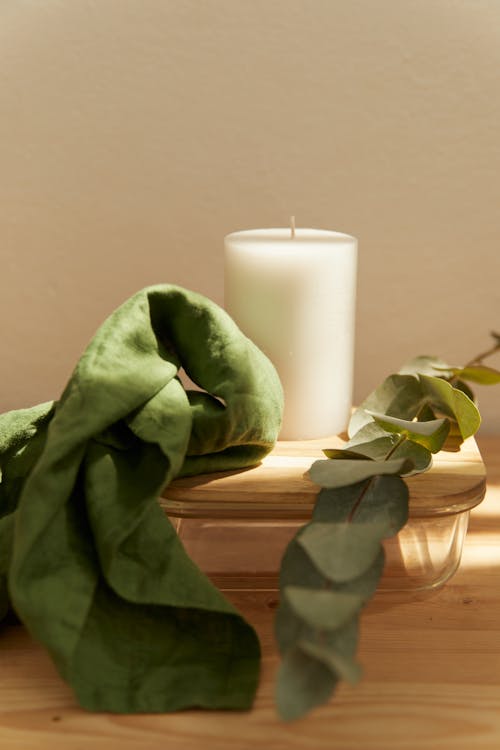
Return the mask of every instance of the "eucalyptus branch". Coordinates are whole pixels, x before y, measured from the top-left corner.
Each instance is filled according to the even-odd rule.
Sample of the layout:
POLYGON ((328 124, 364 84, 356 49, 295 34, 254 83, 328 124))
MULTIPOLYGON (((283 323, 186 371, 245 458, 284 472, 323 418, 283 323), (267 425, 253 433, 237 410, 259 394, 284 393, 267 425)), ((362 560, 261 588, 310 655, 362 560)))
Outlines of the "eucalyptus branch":
POLYGON ((484 359, 500 349, 500 334, 493 334, 496 345, 476 356, 466 367, 451 367, 434 357, 419 357, 404 366, 400 373, 389 376, 356 410, 349 425, 349 440, 343 448, 324 449, 327 458, 313 463, 308 476, 320 487, 311 521, 301 528, 286 550, 280 570, 280 601, 276 621, 276 634, 282 657, 277 686, 278 709, 285 720, 297 718, 329 698, 339 680, 358 681, 361 669, 355 662, 360 611, 375 592, 384 567, 383 540, 396 534, 407 523, 409 491, 404 477, 427 470, 431 464, 432 454, 441 451, 452 426, 461 441, 475 433, 480 425, 480 416, 466 380, 488 384, 500 382, 500 372, 481 365, 484 359))

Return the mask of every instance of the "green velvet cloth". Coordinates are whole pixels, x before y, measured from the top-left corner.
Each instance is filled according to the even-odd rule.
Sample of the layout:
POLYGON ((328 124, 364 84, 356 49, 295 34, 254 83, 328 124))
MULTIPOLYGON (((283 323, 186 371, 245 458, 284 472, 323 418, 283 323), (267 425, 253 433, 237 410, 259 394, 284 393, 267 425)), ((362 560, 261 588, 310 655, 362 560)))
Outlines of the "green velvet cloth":
POLYGON ((174 476, 249 466, 258 462, 273 446, 280 426, 283 402, 282 388, 271 362, 240 331, 223 310, 203 296, 170 284, 143 289, 107 318, 84 353, 59 401, 0 416, 0 619, 11 606, 35 638, 45 644, 62 676, 70 683, 80 704, 88 709, 121 712, 164 712, 191 706, 243 709, 251 705, 259 673, 259 644, 255 632, 187 556, 169 520, 159 507, 158 496, 174 476), (203 391, 185 390, 178 376, 180 366, 203 391))

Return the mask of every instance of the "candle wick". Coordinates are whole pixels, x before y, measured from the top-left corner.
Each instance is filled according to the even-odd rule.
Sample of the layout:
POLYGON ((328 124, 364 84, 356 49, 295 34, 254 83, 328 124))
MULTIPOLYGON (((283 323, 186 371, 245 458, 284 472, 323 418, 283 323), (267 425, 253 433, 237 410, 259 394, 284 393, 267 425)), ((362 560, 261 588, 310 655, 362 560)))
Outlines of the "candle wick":
POLYGON ((294 239, 295 237, 295 216, 291 216, 290 218, 291 238, 294 239))

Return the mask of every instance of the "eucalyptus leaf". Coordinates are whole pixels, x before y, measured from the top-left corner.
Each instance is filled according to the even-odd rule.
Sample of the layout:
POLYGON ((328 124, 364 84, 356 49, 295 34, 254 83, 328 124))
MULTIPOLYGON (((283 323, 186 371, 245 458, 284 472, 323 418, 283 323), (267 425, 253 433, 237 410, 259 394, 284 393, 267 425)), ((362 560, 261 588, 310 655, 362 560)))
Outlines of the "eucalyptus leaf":
POLYGON ((452 369, 448 364, 438 357, 426 355, 420 355, 406 362, 399 370, 399 374, 409 374, 413 375, 424 374, 434 376, 451 377, 453 373, 452 369))
POLYGON ((373 419, 366 411, 373 411, 408 420, 413 419, 417 414, 424 400, 422 389, 419 379, 413 375, 399 374, 392 374, 364 400, 352 416, 348 428, 348 433, 350 438, 373 419))
MULTIPOLYGON (((370 421, 365 424, 355 433, 350 438, 345 444, 344 447, 350 449, 356 448, 357 445, 361 443, 366 443, 381 438, 390 439, 395 444, 398 438, 393 435, 388 435, 386 431, 374 422, 370 417, 370 421)), ((365 413, 368 419, 369 415, 365 413)))
POLYGON ((284 596, 281 595, 274 623, 275 634, 280 654, 284 654, 295 647, 300 640, 306 638, 314 638, 316 633, 315 629, 310 627, 303 619, 296 614, 284 596))
MULTIPOLYGON (((400 436, 396 433, 388 433, 379 425, 375 422, 371 422, 363 427, 344 446, 349 450, 353 450, 359 454, 378 461, 385 460, 390 454, 391 458, 409 458, 414 464, 413 470, 405 472, 404 476, 409 476, 414 473, 422 472, 429 468, 432 463, 432 455, 426 448, 410 440, 406 440, 398 444, 400 436)), ((430 419, 435 418, 430 408, 422 407, 420 414, 426 411, 430 419)))
POLYGON ((284 594, 294 612, 310 626, 322 630, 335 630, 342 626, 358 612, 363 603, 362 598, 353 594, 325 589, 311 589, 301 586, 286 586, 284 590, 284 594))
POLYGON ((335 630, 319 630, 307 624, 302 618, 298 616, 288 603, 287 599, 283 596, 280 601, 275 620, 275 632, 280 653, 283 654, 294 648, 300 641, 304 640, 325 644, 351 657, 355 654, 358 640, 358 632, 359 614, 355 614, 346 624, 335 630))
POLYGON ((420 375, 420 381, 426 398, 433 408, 455 420, 459 427, 460 433, 463 439, 475 434, 480 425, 481 419, 479 412, 476 406, 467 395, 460 390, 452 387, 449 383, 442 379, 424 375, 420 375))
POLYGON ((418 421, 431 421, 437 419, 437 417, 430 405, 427 403, 423 403, 418 412, 418 421))
POLYGON ((423 446, 433 453, 438 452, 442 447, 450 430, 450 423, 448 419, 444 418, 427 421, 410 421, 401 419, 378 413, 373 411, 368 411, 369 415, 381 426, 390 432, 395 432, 406 437, 423 446))
POLYGON ((364 604, 375 594, 378 584, 383 572, 385 560, 385 554, 383 546, 381 546, 377 555, 371 565, 359 576, 350 580, 341 583, 333 582, 332 587, 339 592, 354 594, 362 598, 364 604))
POLYGON ((363 574, 374 562, 380 551, 380 542, 386 531, 384 524, 370 523, 336 523, 312 522, 298 538, 298 542, 306 551, 313 562, 323 575, 330 580, 340 582, 349 581, 363 574))
POLYGON ((426 448, 410 439, 407 439, 398 445, 394 450, 392 454, 392 459, 402 458, 406 458, 411 460, 413 464, 413 469, 401 475, 407 477, 428 470, 432 464, 432 453, 426 448))
MULTIPOLYGON (((311 524, 306 524, 289 543, 282 558, 279 577, 279 584, 281 592, 288 585, 306 586, 312 589, 317 589, 325 586, 326 581, 305 550, 299 543, 298 539, 311 524)), ((363 487, 369 480, 356 485, 335 490, 323 490, 319 493, 313 513, 313 521, 326 521, 330 522, 347 521, 360 497, 363 487)), ((384 556, 382 547, 380 553, 371 567, 356 579, 342 583, 329 583, 332 590, 354 594, 366 601, 374 594, 384 567, 384 556)), ((282 596, 276 620, 280 618, 281 607, 286 604, 286 599, 282 596)), ((289 648, 289 643, 283 647, 289 648)))
MULTIPOLYGON (((325 578, 315 565, 296 537, 287 546, 280 569, 279 582, 281 592, 287 585, 298 585, 316 589, 325 586, 325 578)), ((343 583, 333 582, 329 583, 331 590, 353 594, 360 597, 366 602, 374 594, 384 566, 384 553, 382 547, 378 556, 368 570, 356 578, 343 583)), ((332 522, 331 512, 333 508, 341 509, 337 503, 326 502, 324 507, 326 515, 322 516, 322 502, 321 497, 322 493, 341 492, 343 490, 322 490, 315 511, 315 520, 332 522)), ((352 502, 348 508, 344 505, 342 511, 345 515, 334 520, 345 521, 352 509, 352 502)), ((285 598, 281 597, 280 606, 286 602, 285 598)))
MULTIPOLYGON (((281 591, 287 585, 301 585, 316 589, 320 585, 325 586, 325 578, 315 565, 303 547, 296 541, 286 554, 280 573, 280 585, 281 591)), ((332 590, 356 595, 367 601, 375 592, 379 579, 382 575, 384 564, 384 552, 381 546, 379 553, 372 565, 357 578, 342 582, 329 582, 332 590)))
POLYGON ((296 647, 299 642, 306 641, 325 645, 351 658, 355 655, 359 637, 359 614, 355 614, 346 624, 335 630, 321 630, 311 627, 292 610, 287 600, 283 597, 279 605, 275 622, 276 635, 280 654, 284 654, 296 647))
POLYGON ((400 475, 412 471, 414 467, 412 462, 408 457, 383 461, 374 461, 369 459, 352 461, 346 460, 319 459, 313 463, 309 471, 309 475, 312 481, 322 487, 332 488, 345 486, 362 481, 373 476, 382 475, 400 475))
POLYGON ((314 638, 307 638, 311 642, 316 642, 321 643, 332 649, 336 649, 339 652, 344 654, 349 657, 353 657, 356 652, 359 636, 359 615, 356 615, 352 620, 343 627, 335 631, 323 632, 319 633, 315 630, 314 638))
MULTIPOLYGON (((369 440, 365 442, 360 442, 355 445, 357 455, 367 458, 370 458, 376 461, 384 461, 392 452, 396 450, 395 446, 396 446, 399 440, 398 436, 394 433, 388 434, 384 430, 385 434, 383 437, 378 437, 373 440, 369 440)), ((359 432, 363 432, 365 428, 364 428, 359 432)), ((348 450, 352 450, 350 447, 348 450)))
MULTIPOLYGON (((369 488, 374 480, 371 478, 358 483, 337 488, 322 488, 318 494, 313 512, 313 521, 336 523, 346 522, 351 519, 357 506, 361 505, 365 498, 369 488)), ((302 534, 298 534, 297 542, 302 534)))
POLYGON ((334 582, 331 584, 334 590, 347 594, 352 594, 361 598, 364 604, 374 595, 383 571, 385 559, 385 555, 383 547, 381 546, 377 555, 371 565, 360 575, 355 578, 342 582, 334 582))
POLYGON ((279 582, 280 590, 283 590, 285 586, 294 584, 306 586, 316 589, 324 586, 325 582, 324 577, 317 568, 304 549, 299 543, 299 537, 312 523, 312 521, 300 529, 299 534, 289 542, 282 558, 279 575, 279 582))
POLYGON ((314 513, 314 521, 335 523, 345 522, 349 519, 352 524, 360 523, 364 524, 375 523, 383 538, 395 535, 406 523, 408 519, 408 508, 409 492, 406 483, 399 476, 379 476, 361 485, 339 489, 323 489, 319 494, 314 513), (357 488, 349 494, 347 490, 357 488))
POLYGON ((377 526, 378 532, 382 532, 384 538, 391 537, 398 533, 408 521, 409 493, 408 487, 404 480, 397 476, 377 476, 370 484, 361 502, 355 509, 350 522, 355 525, 359 523, 364 524, 372 523, 377 526))
POLYGON ((492 385, 500 383, 500 371, 485 365, 475 365, 462 368, 455 368, 453 371, 453 375, 463 380, 484 385, 492 385))
POLYGON ((461 379, 454 381, 454 387, 459 390, 460 390, 468 396, 470 400, 476 403, 476 398, 474 393, 467 383, 461 379))
POLYGON ((326 646, 306 641, 299 641, 299 648, 309 655, 319 660, 324 664, 331 669, 333 673, 337 678, 342 679, 352 684, 356 684, 359 680, 362 674, 361 668, 354 660, 335 650, 326 646))
POLYGON ((343 448, 337 448, 333 449, 323 449, 323 452, 328 458, 333 459, 358 460, 366 460, 368 456, 365 454, 356 452, 349 449, 343 448))
POLYGON ((333 692, 338 680, 330 668, 317 658, 307 653, 301 648, 297 646, 285 654, 280 666, 278 673, 276 697, 278 712, 283 719, 288 721, 297 719, 309 712, 313 708, 327 701, 333 692))

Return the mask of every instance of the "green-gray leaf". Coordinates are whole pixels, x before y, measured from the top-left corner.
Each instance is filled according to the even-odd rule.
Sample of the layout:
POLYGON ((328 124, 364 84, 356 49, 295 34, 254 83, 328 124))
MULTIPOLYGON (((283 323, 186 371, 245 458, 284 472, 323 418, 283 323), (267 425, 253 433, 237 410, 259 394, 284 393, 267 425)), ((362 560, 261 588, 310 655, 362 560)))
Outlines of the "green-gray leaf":
POLYGON ((361 667, 351 658, 332 648, 309 641, 300 641, 298 645, 301 649, 311 656, 317 659, 331 669, 335 676, 352 684, 358 683, 362 673, 361 667))
POLYGON ((276 699, 279 714, 283 719, 288 721, 300 718, 314 707, 327 701, 334 689, 338 679, 329 668, 319 659, 308 654, 302 649, 297 646, 284 655, 278 673, 276 699))
MULTIPOLYGON (((275 620, 275 630, 278 646, 281 654, 286 653, 302 640, 316 641, 316 640, 351 656, 355 654, 358 638, 358 630, 359 614, 355 616, 343 626, 336 630, 330 631, 321 631, 311 627, 295 613, 284 596, 280 600, 275 620)), ((350 591, 351 583, 340 585, 339 589, 350 591)), ((368 595, 363 601, 368 601, 368 595)), ((378 559, 374 565, 378 566, 378 559)))
POLYGON ((343 448, 336 448, 332 449, 323 449, 323 452, 328 458, 333 459, 358 460, 366 460, 368 456, 365 454, 356 452, 349 449, 343 448))
MULTIPOLYGON (((395 433, 388 433, 374 421, 363 427, 345 446, 350 452, 353 448, 356 453, 378 461, 386 459, 390 453, 392 458, 408 458, 413 461, 415 467, 412 471, 405 474, 405 476, 424 471, 429 468, 432 462, 432 455, 426 448, 410 440, 406 440, 397 445, 400 437, 395 433)), ((430 418, 435 418, 431 413, 430 418)))
POLYGON ((404 419, 414 419, 423 401, 422 387, 418 378, 411 375, 394 374, 390 376, 364 400, 352 416, 348 428, 350 438, 372 419, 366 411, 371 410, 404 419))
POLYGON ((434 376, 450 377, 452 374, 452 369, 448 364, 438 357, 426 355, 420 355, 406 362, 399 370, 399 374, 410 374, 414 375, 423 374, 434 376))
POLYGON ((403 476, 407 477, 413 474, 425 471, 432 465, 432 453, 425 447, 409 439, 404 441, 393 450, 392 459, 405 458, 412 460, 414 466, 413 470, 404 474, 403 476))
POLYGON ((304 548, 315 565, 325 577, 333 581, 342 582, 351 580, 360 576, 373 564, 380 551, 380 542, 386 531, 384 524, 368 523, 334 523, 312 522, 298 538, 298 543, 304 548))
POLYGON ((455 420, 458 424, 463 440, 476 433, 480 425, 481 419, 479 412, 476 406, 467 395, 457 388, 453 388, 450 384, 442 379, 424 375, 420 375, 420 380, 426 398, 435 409, 455 420))
POLYGON ((462 368, 454 368, 453 374, 463 380, 484 385, 492 385, 500 383, 500 371, 485 365, 476 365, 462 368))
POLYGON ((323 489, 319 494, 313 517, 315 521, 336 523, 345 521, 349 518, 352 524, 361 523, 367 524, 371 522, 376 523, 384 538, 395 535, 406 523, 408 519, 408 502, 409 494, 407 484, 398 476, 379 476, 368 482, 357 485, 353 488, 329 489, 323 489))
POLYGON ((389 432, 395 432, 406 437, 423 446, 433 453, 437 453, 442 447, 448 435, 450 428, 450 423, 448 419, 444 418, 421 422, 404 420, 375 412, 370 410, 368 414, 381 426, 389 432))
POLYGON ((374 480, 370 479, 353 485, 348 485, 344 487, 329 489, 323 488, 318 494, 313 514, 313 521, 329 522, 334 523, 343 522, 347 522, 354 513, 356 506, 361 505, 361 500, 364 500, 369 487, 374 480))
MULTIPOLYGON (((289 543, 283 557, 280 569, 279 586, 282 591, 286 585, 298 585, 316 589, 325 585, 325 580, 305 550, 298 542, 298 536, 289 543)), ((383 571, 384 561, 383 549, 381 548, 379 556, 368 570, 359 577, 348 582, 331 584, 334 590, 359 595, 365 602, 374 594, 380 577, 383 571)), ((322 490, 319 494, 313 517, 315 521, 345 521, 351 512, 353 503, 331 502, 330 493, 342 493, 351 488, 344 488, 337 490, 322 490), (335 516, 336 511, 339 515, 335 516)), ((286 599, 282 598, 280 608, 286 599)))
POLYGON ((309 626, 305 621, 296 614, 284 596, 281 595, 274 623, 275 634, 280 654, 284 654, 294 647, 303 638, 313 638, 317 631, 309 626))
POLYGON ((364 604, 374 595, 383 572, 385 560, 385 555, 383 547, 381 546, 375 560, 363 574, 354 579, 341 583, 334 583, 333 585, 336 590, 357 595, 362 598, 364 604))
POLYGON ((315 566, 305 551, 300 545, 298 541, 299 537, 312 522, 300 529, 298 534, 288 545, 283 556, 280 567, 279 584, 281 591, 286 586, 290 584, 296 584, 306 586, 312 588, 319 588, 324 585, 324 578, 315 566))
MULTIPOLYGON (((350 449, 354 448, 357 450, 356 446, 361 443, 366 443, 381 438, 390 439, 393 443, 397 442, 397 437, 390 435, 378 425, 370 418, 370 421, 363 425, 349 440, 344 447, 350 449)), ((368 419, 369 415, 365 413, 368 419)))
POLYGON ((476 399, 474 393, 470 387, 465 381, 461 380, 456 380, 453 385, 456 389, 460 390, 466 394, 472 402, 476 403, 476 399))
MULTIPOLYGON (((378 461, 382 461, 386 459, 389 454, 394 450, 399 439, 396 434, 386 434, 382 437, 378 437, 373 440, 368 440, 365 442, 358 442, 355 446, 355 452, 360 456, 378 461)), ((364 427, 360 432, 366 431, 364 427)), ((347 449, 350 451, 353 449, 349 448, 347 449)))
POLYGON ((285 587, 284 593, 292 609, 302 619, 311 627, 323 630, 335 630, 342 626, 358 612, 363 603, 362 598, 353 594, 325 589, 310 589, 303 586, 292 586, 285 587))
POLYGON ((411 460, 407 458, 400 458, 385 461, 361 460, 352 461, 346 460, 319 459, 313 463, 309 471, 309 475, 312 481, 322 487, 330 488, 341 487, 362 481, 373 476, 386 475, 398 475, 405 474, 413 470, 414 466, 411 460))

